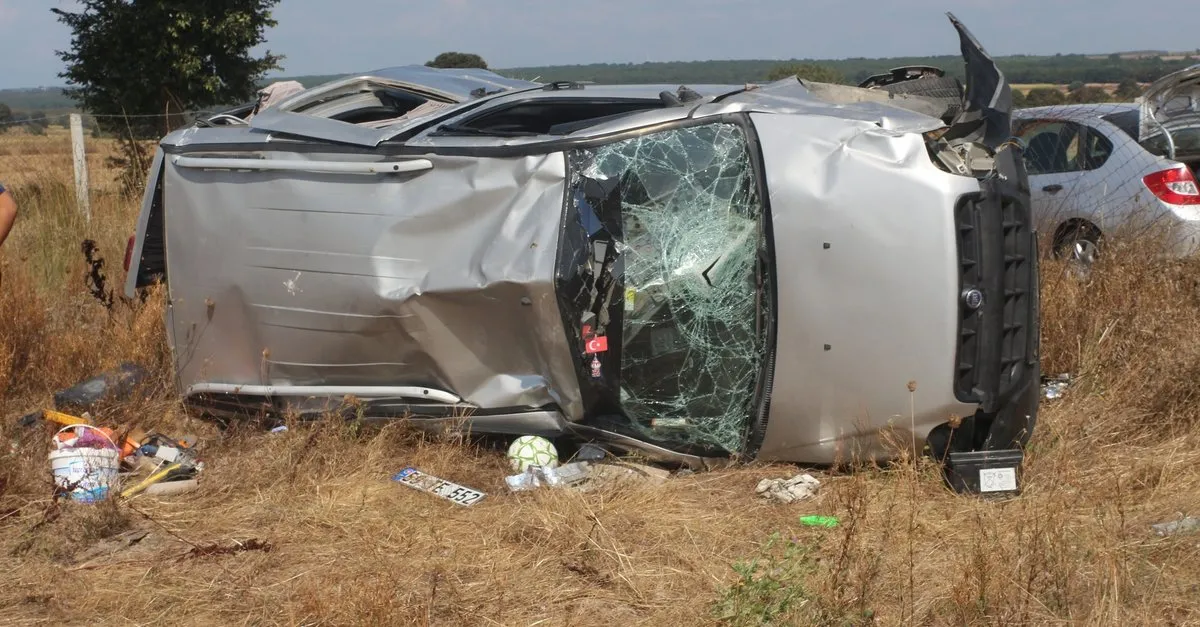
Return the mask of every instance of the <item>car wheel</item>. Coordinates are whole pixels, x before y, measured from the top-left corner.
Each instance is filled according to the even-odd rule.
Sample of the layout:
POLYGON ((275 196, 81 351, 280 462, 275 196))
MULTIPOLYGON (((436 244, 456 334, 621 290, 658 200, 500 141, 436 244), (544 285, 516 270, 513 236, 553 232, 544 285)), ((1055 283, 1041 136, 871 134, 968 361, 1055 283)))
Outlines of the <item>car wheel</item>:
POLYGON ((1086 223, 1077 223, 1060 228, 1053 243, 1053 252, 1056 259, 1065 259, 1084 268, 1090 268, 1098 258, 1102 239, 1101 231, 1093 225, 1086 223))

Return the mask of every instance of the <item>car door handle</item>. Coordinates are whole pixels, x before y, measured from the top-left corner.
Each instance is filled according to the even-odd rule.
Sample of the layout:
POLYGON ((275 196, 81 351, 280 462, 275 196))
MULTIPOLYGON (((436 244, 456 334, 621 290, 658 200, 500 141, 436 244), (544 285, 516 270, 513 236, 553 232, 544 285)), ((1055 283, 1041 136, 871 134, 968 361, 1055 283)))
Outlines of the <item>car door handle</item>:
POLYGON ((1063 186, 1059 184, 1052 184, 1043 187, 1042 190, 1050 194, 1054 194, 1062 190, 1063 186))

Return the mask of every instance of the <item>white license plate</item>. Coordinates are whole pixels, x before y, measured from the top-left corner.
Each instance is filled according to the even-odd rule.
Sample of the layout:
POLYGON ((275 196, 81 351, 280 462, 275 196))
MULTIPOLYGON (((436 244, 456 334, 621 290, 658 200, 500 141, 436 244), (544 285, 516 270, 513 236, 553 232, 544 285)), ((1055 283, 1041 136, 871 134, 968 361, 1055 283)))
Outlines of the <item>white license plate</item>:
POLYGON ((485 493, 453 483, 408 467, 402 470, 393 476, 393 480, 418 490, 424 491, 462 506, 469 506, 479 502, 485 497, 485 493))
POLYGON ((979 474, 980 493, 1015 491, 1017 488, 1016 468, 1002 468, 980 469, 979 474))

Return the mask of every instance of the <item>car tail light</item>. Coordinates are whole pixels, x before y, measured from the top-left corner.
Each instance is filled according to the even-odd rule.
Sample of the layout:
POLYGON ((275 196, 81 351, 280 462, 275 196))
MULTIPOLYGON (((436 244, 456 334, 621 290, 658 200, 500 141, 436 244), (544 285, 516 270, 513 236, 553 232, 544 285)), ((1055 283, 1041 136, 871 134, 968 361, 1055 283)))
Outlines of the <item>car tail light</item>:
POLYGON ((132 257, 136 239, 136 235, 129 237, 124 257, 124 268, 126 272, 129 272, 131 265, 132 257))
POLYGON ((1144 185, 1159 199, 1167 203, 1178 205, 1200 205, 1200 189, 1194 176, 1187 167, 1178 167, 1149 174, 1143 178, 1144 185))

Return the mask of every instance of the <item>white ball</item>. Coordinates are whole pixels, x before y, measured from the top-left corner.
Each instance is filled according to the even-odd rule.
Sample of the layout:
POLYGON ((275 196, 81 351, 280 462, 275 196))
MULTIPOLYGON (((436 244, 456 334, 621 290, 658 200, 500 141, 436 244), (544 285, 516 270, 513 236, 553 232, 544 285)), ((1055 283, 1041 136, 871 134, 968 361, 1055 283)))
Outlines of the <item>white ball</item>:
POLYGON ((508 450, 508 458, 513 469, 518 472, 523 472, 530 466, 554 467, 558 465, 558 454, 552 442, 540 436, 527 435, 520 437, 513 441, 508 450))

